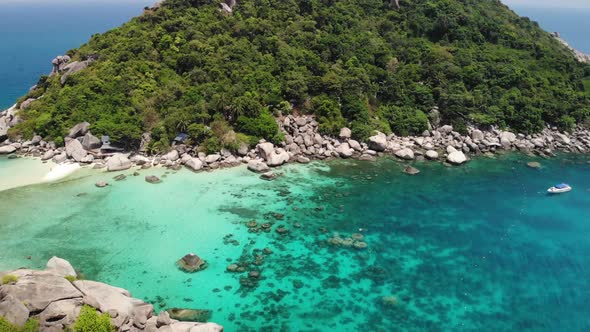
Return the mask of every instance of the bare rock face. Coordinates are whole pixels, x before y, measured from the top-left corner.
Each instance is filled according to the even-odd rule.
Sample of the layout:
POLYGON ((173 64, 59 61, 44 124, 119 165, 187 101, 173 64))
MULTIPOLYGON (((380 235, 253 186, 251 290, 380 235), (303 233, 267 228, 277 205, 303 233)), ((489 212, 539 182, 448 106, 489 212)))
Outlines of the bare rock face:
POLYGON ((267 164, 260 160, 252 160, 248 161, 248 166, 247 166, 250 171, 261 173, 269 171, 270 169, 267 164))
POLYGON ((69 299, 53 302, 47 306, 47 307, 39 316, 39 321, 43 331, 52 327, 63 330, 65 326, 70 326, 74 324, 84 303, 80 297, 75 299, 69 299))
POLYGON ((8 295, 1 300, 0 305, 0 316, 5 318, 12 324, 18 326, 23 326, 27 320, 30 312, 28 308, 14 296, 8 295))
POLYGON ((22 302, 30 312, 39 312, 45 309, 50 303, 65 299, 80 297, 82 296, 79 290, 74 287, 70 282, 63 277, 50 272, 26 270, 16 270, 13 274, 19 276, 17 282, 13 285, 3 285, 0 297, 10 295, 22 302))
POLYGON ((179 154, 177 150, 175 149, 172 150, 163 156, 162 155, 162 159, 166 160, 175 161, 179 159, 179 154))

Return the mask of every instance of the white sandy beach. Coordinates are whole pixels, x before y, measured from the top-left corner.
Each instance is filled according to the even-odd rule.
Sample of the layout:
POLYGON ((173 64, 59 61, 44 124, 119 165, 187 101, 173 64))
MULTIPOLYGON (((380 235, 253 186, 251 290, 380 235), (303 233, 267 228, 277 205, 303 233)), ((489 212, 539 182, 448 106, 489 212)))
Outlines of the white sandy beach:
POLYGON ((0 161, 0 191, 18 187, 30 185, 39 183, 56 181, 64 178, 72 174, 81 167, 77 164, 66 164, 58 165, 50 161, 45 163, 35 158, 24 158, 10 159, 2 158, 0 161))

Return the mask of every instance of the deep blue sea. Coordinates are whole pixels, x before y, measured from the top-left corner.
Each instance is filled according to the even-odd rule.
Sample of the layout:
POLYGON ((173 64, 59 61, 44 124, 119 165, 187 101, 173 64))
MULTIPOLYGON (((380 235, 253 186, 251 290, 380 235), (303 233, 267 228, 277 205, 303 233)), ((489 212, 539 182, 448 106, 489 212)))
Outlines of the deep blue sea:
POLYGON ((542 6, 541 7, 523 6, 512 6, 513 10, 522 16, 526 16, 539 23, 544 30, 552 32, 559 32, 564 39, 572 46, 585 53, 590 53, 590 2, 589 0, 587 9, 558 8, 542 6))
POLYGON ((55 56, 63 54, 68 50, 79 46, 85 42, 95 33, 104 32, 125 22, 130 18, 140 14, 144 6, 153 4, 154 0, 134 0, 110 1, 106 4, 102 4, 98 1, 52 1, 39 1, 25 0, 17 4, 13 1, 6 3, 0 0, 0 109, 4 109, 14 104, 15 100, 26 93, 31 86, 35 84, 40 76, 51 72, 51 61, 55 56))

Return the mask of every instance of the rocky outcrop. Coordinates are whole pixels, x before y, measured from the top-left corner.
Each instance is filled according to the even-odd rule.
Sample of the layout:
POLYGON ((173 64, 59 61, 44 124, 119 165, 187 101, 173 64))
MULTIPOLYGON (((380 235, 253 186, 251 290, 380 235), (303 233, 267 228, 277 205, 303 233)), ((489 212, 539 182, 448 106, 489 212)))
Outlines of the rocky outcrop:
POLYGON ((186 272, 196 272, 205 269, 207 266, 207 262, 198 256, 193 253, 189 253, 177 261, 177 266, 182 270, 186 272))
MULTIPOLYGON (((118 332, 135 331, 158 332, 173 332, 178 331, 191 332, 223 332, 223 327, 214 323, 209 323, 194 321, 182 322, 171 318, 166 311, 156 317, 152 305, 138 299, 133 298, 127 290, 95 281, 83 280, 68 281, 63 275, 73 269, 70 263, 60 258, 54 257, 47 263, 48 269, 41 271, 22 269, 0 273, 0 276, 9 274, 15 276, 17 280, 15 283, 0 285, 0 315, 13 324, 21 327, 30 317, 38 319, 41 331, 60 331, 72 328, 79 315, 83 304, 94 308, 100 313, 108 313, 111 318, 111 323, 118 332)), ((197 316, 195 311, 187 311, 197 318, 209 318, 211 313, 207 310, 201 310, 197 316)))
POLYGON ((83 136, 89 131, 90 127, 90 123, 86 122, 82 122, 77 124, 73 127, 70 130, 67 136, 68 137, 72 138, 76 138, 82 136, 83 136))

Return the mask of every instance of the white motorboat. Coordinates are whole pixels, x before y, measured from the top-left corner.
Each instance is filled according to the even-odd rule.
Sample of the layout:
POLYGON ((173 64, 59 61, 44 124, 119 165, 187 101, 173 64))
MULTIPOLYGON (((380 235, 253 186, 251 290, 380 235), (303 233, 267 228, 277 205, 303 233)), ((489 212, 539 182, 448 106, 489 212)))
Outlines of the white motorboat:
POLYGON ((546 191, 551 194, 558 194, 568 192, 572 190, 572 187, 567 184, 564 183, 553 186, 546 191))

